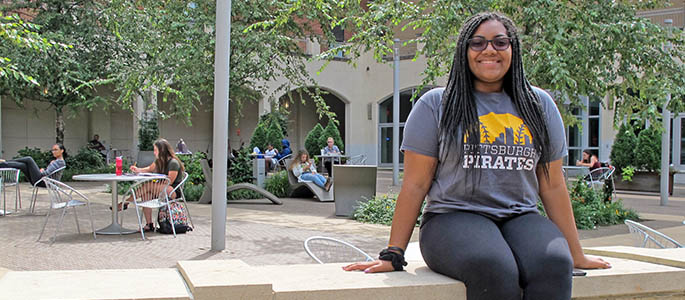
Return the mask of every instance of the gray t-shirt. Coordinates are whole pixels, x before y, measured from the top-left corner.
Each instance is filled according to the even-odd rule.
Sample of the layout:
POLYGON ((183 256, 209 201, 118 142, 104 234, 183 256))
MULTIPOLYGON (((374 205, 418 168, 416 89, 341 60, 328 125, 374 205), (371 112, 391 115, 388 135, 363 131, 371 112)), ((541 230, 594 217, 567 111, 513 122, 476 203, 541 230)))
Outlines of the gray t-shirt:
MULTIPOLYGON (((539 155, 533 146, 533 140, 528 129, 507 93, 474 93, 481 127, 481 142, 478 146, 480 155, 465 155, 458 165, 456 155, 448 155, 443 162, 440 154, 439 125, 442 113, 441 101, 444 88, 436 88, 424 94, 414 106, 405 124, 402 150, 408 150, 439 159, 437 169, 427 196, 425 212, 444 213, 455 211, 472 211, 497 220, 528 212, 536 212, 539 188, 536 173, 539 155), (473 168, 475 172, 466 173, 465 168, 473 168)), ((550 161, 555 161, 567 155, 564 127, 560 114, 553 100, 545 91, 534 87, 534 91, 539 95, 546 119, 550 142, 550 161)), ((449 145, 446 149, 451 154, 456 154, 456 145, 449 145)))

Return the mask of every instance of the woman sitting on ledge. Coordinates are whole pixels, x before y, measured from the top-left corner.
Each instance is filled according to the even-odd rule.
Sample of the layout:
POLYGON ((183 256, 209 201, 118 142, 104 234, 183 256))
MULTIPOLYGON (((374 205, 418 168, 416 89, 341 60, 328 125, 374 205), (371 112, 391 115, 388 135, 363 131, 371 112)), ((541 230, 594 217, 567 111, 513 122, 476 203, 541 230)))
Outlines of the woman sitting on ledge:
POLYGON ((329 191, 331 186, 331 182, 330 178, 326 179, 323 175, 318 174, 314 165, 310 162, 308 152, 305 150, 300 150, 295 160, 291 163, 290 168, 293 173, 298 179, 300 181, 309 181, 314 183, 318 186, 327 191, 329 191))
MULTIPOLYGON (((51 153, 55 159, 50 162, 46 169, 39 168, 37 164, 32 157, 24 157, 6 161, 0 159, 0 168, 13 168, 18 169, 26 175, 31 185, 35 185, 41 178, 50 174, 59 168, 67 166, 64 159, 67 155, 65 147, 61 144, 54 144, 51 149, 51 153)), ((41 182, 37 185, 41 187, 46 187, 44 182, 41 182)))
POLYGON ((554 101, 546 92, 529 84, 525 77, 517 29, 509 18, 498 13, 480 13, 465 21, 457 40, 457 46, 446 88, 433 89, 421 97, 414 106, 406 122, 403 143, 405 176, 396 205, 388 247, 380 253, 379 260, 348 265, 343 269, 370 272, 400 271, 405 264, 404 255, 424 199, 427 201, 421 223, 419 243, 424 262, 434 271, 464 282, 468 300, 488 299, 509 300, 531 299, 566 300, 571 298, 572 268, 609 268, 609 264, 601 259, 584 255, 579 240, 569 196, 562 173, 562 159, 567 153, 563 122, 554 101), (538 214, 537 204, 541 199, 549 219, 538 214))

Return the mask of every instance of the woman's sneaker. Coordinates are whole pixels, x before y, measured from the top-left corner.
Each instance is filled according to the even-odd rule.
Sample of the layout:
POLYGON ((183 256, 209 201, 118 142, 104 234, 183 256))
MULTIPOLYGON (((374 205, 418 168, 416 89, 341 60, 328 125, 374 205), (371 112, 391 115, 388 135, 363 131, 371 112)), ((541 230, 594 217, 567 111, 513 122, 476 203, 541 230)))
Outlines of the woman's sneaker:
POLYGON ((330 177, 328 177, 326 182, 325 185, 325 191, 329 191, 332 185, 332 181, 330 177))

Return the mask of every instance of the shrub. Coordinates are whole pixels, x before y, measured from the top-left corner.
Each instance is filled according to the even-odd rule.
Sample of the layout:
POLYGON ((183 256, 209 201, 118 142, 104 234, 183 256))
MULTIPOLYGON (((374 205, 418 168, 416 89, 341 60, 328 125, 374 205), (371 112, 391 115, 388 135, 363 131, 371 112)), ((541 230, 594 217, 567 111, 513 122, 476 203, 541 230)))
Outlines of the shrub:
POLYGON ((101 155, 99 151, 94 150, 87 147, 83 147, 79 149, 78 154, 74 155, 68 156, 65 160, 68 169, 77 170, 100 169, 105 167, 106 165, 104 157, 101 155))
MULTIPOLYGON (((622 202, 619 200, 612 202, 604 202, 605 196, 602 192, 598 192, 591 188, 583 180, 577 180, 570 188, 569 192, 576 224, 578 229, 593 229, 597 226, 602 226, 620 224, 626 219, 635 220, 639 219, 638 214, 631 209, 624 208, 622 202)), ((538 208, 544 216, 544 211, 541 203, 538 203, 538 208)))
POLYGON ((12 158, 31 157, 32 157, 36 163, 40 166, 46 166, 54 159, 51 153, 51 151, 47 151, 43 152, 38 148, 30 148, 26 147, 18 151, 18 155, 12 158))
POLYGON ((200 161, 201 160, 206 158, 206 154, 202 152, 196 152, 191 155, 179 155, 178 157, 183 163, 186 172, 189 174, 188 183, 192 183, 196 185, 201 185, 205 183, 204 175, 200 161))
POLYGON ((655 126, 650 126, 652 127, 643 130, 638 134, 637 141, 637 146, 634 147, 634 165, 639 169, 646 170, 652 172, 660 170, 661 158, 661 135, 655 126))
POLYGON ((288 178, 287 172, 288 171, 284 170, 274 174, 266 180, 265 185, 265 189, 273 194, 278 197, 288 197, 290 194, 290 184, 288 178))
POLYGON ((634 150, 637 143, 637 138, 631 125, 627 123, 623 123, 620 127, 612 147, 610 158, 612 165, 616 167, 619 171, 626 167, 634 164, 635 157, 634 150))
POLYGON ((183 191, 187 201, 198 201, 200 198, 204 190, 204 185, 202 184, 195 184, 191 182, 186 182, 183 191))
POLYGON ((254 182, 253 181, 252 161, 250 157, 250 150, 246 149, 241 149, 238 154, 233 161, 230 167, 229 172, 229 178, 231 182, 240 183, 246 182, 250 183, 254 182))
POLYGON ((282 150, 282 145, 281 140, 285 138, 280 127, 277 122, 271 122, 267 130, 266 141, 264 145, 265 149, 268 144, 270 144, 280 151, 282 150))
POLYGON ((288 126, 288 119, 287 114, 283 113, 278 110, 273 110, 266 114, 260 116, 259 123, 264 123, 266 128, 270 127, 272 123, 277 123, 282 132, 282 134, 285 138, 288 134, 287 132, 288 126))
POLYGON ((250 152, 256 147, 263 151, 265 148, 267 141, 267 130, 264 125, 263 123, 259 123, 253 132, 250 142, 250 152))
MULTIPOLYGON (((353 218, 358 221, 364 223, 391 225, 395 209, 396 202, 398 195, 396 194, 381 194, 373 197, 366 202, 360 201, 358 207, 354 210, 353 218)), ((425 202, 424 202, 416 222, 417 225, 419 225, 425 202)))
POLYGON ((310 156, 318 155, 321 149, 325 143, 323 145, 319 144, 320 138, 324 131, 323 127, 317 123, 311 131, 308 134, 305 140, 305 149, 309 152, 310 156))
POLYGON ((337 127, 331 118, 328 123, 321 135, 319 139, 320 149, 326 146, 328 137, 332 137, 336 146, 341 150, 339 151, 344 151, 344 143, 339 131, 337 127))
POLYGON ((140 127, 138 132, 139 134, 139 143, 138 147, 140 151, 153 151, 153 142, 159 138, 159 128, 157 123, 157 119, 153 117, 148 119, 142 119, 139 121, 140 127))

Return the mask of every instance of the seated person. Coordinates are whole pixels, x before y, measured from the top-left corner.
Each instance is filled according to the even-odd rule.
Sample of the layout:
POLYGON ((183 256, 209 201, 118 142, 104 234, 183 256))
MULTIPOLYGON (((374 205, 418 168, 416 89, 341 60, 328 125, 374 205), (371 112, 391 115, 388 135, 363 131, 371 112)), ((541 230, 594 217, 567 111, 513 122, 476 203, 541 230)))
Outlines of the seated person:
POLYGON ((188 148, 183 139, 179 139, 179 141, 176 146, 176 153, 183 154, 192 154, 192 153, 188 148))
POLYGON ((277 162, 278 161, 274 158, 278 155, 278 150, 274 148, 272 144, 270 142, 267 146, 267 150, 265 152, 265 156, 267 164, 267 170, 270 170, 277 162))
MULTIPOLYGON (((576 166, 583 166, 588 167, 592 175, 592 180, 597 180, 602 175, 602 171, 592 173, 592 171, 598 168, 602 167, 602 165, 599 161, 598 157, 594 154, 592 150, 588 149, 584 149, 582 153, 582 160, 576 161, 576 166)), ((589 173, 583 180, 590 181, 590 174, 589 173)))
MULTIPOLYGON (((0 159, 0 168, 13 168, 18 169, 25 174, 31 185, 35 185, 41 178, 48 175, 58 169, 67 166, 64 159, 67 155, 65 147, 61 144, 54 144, 51 149, 52 154, 55 159, 50 162, 46 169, 39 168, 32 157, 24 157, 6 161, 0 159)), ((46 187, 44 182, 41 182, 37 185, 41 187, 46 187)))
POLYGON ((332 183, 329 177, 327 180, 323 175, 318 174, 316 170, 316 166, 310 162, 308 152, 305 150, 300 150, 297 156, 290 166, 290 169, 293 173, 298 179, 298 181, 307 181, 312 182, 326 191, 329 191, 332 183))
POLYGON ((599 161, 598 157, 594 154, 592 150, 588 149, 584 149, 582 153, 582 160, 580 160, 576 162, 576 166, 583 166, 588 167, 591 171, 597 168, 601 167, 601 163, 599 161))
POLYGON ((290 148, 290 143, 287 139, 283 139, 282 142, 282 150, 275 156, 276 160, 280 160, 286 156, 292 154, 292 152, 290 148))
POLYGON ((95 134, 93 138, 93 140, 89 141, 89 143, 87 147, 90 149, 98 151, 104 157, 106 157, 106 148, 99 140, 99 135, 97 134, 95 134))
MULTIPOLYGON (((341 155, 341 152, 338 147, 334 144, 334 140, 332 137, 328 137, 327 140, 327 146, 322 149, 322 155, 341 155)), ((339 159, 338 158, 332 159, 328 159, 324 158, 324 167, 325 167, 327 171, 329 176, 331 176, 332 172, 332 163, 334 159, 335 163, 339 163, 339 159)))
MULTIPOLYGON (((158 139, 154 144, 154 150, 155 160, 151 165, 144 168, 139 168, 134 165, 130 167, 130 170, 135 173, 157 173, 167 175, 171 183, 166 189, 166 193, 169 194, 169 198, 173 199, 177 198, 178 189, 175 193, 170 194, 173 189, 181 183, 185 169, 183 164, 180 159, 177 158, 172 147, 168 141, 164 139, 158 139)), ((146 225, 143 229, 145 232, 154 231, 155 227, 152 221, 152 208, 143 208, 143 213, 146 221, 146 225)), ((124 203, 123 208, 124 209, 128 208, 128 203, 124 203)), ((130 197, 125 200, 129 202, 134 200, 130 197)), ((121 203, 118 208, 121 210, 121 203)))

